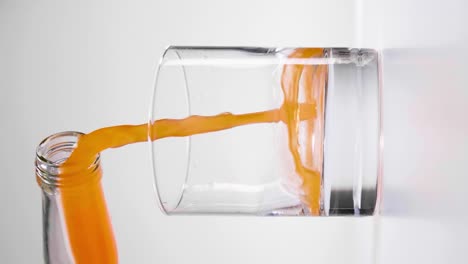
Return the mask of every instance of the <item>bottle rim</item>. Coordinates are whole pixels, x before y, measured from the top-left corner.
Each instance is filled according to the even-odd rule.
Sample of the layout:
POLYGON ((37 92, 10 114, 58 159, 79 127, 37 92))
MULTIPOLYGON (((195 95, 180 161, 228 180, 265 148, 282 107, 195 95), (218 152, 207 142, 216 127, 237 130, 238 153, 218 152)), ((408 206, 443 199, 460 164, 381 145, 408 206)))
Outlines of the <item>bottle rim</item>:
POLYGON ((100 155, 97 153, 95 160, 88 166, 76 166, 68 168, 66 174, 60 168, 61 164, 66 161, 76 147, 80 136, 84 135, 84 133, 73 131, 65 131, 50 135, 40 142, 36 150, 35 168, 37 181, 42 188, 51 188, 69 186, 76 186, 89 181, 95 171, 100 168, 100 155))

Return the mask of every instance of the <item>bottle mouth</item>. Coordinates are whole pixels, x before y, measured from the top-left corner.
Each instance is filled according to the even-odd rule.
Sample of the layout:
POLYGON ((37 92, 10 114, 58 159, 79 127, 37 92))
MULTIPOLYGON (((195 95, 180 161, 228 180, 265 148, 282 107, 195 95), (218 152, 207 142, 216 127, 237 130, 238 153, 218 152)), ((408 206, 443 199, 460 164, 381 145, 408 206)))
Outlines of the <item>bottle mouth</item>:
POLYGON ((61 166, 69 157, 73 151, 77 146, 79 138, 84 133, 73 131, 66 131, 64 132, 56 133, 44 139, 38 146, 36 152, 36 158, 35 162, 37 181, 42 188, 47 187, 48 189, 56 187, 71 186, 75 186, 85 182, 88 182, 95 171, 99 168, 100 160, 100 155, 98 154, 93 162, 88 166, 77 166, 69 168, 67 167, 66 173, 62 171, 61 166))

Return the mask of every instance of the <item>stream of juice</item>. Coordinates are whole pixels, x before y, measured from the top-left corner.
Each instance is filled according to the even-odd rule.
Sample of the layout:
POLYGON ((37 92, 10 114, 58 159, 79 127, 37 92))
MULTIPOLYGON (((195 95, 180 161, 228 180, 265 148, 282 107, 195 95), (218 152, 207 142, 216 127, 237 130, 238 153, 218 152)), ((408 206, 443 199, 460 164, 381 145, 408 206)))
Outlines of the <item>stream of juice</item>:
MULTIPOLYGON (((326 65, 312 65, 288 64, 283 66, 281 85, 284 97, 284 102, 280 108, 261 112, 242 114, 225 113, 213 116, 198 116, 194 115, 183 119, 163 119, 157 120, 150 125, 146 124, 136 125, 126 125, 102 128, 80 137, 76 148, 66 162, 61 165, 61 175, 68 178, 76 166, 87 166, 93 162, 97 154, 106 149, 118 147, 148 140, 148 130, 152 141, 167 137, 182 137, 228 129, 239 126, 261 123, 283 123, 287 126, 289 151, 293 159, 296 173, 302 179, 302 202, 308 206, 311 215, 320 215, 321 174, 324 107, 324 96, 328 69, 326 65), (307 151, 301 151, 299 135, 302 124, 304 135, 304 146, 307 151)), ((117 250, 101 186, 99 181, 95 181, 77 191, 72 191, 65 188, 61 189, 63 213, 70 246, 76 263, 118 263, 117 250)), ((323 56, 324 50, 319 48, 294 49, 289 58, 309 58, 323 56)))

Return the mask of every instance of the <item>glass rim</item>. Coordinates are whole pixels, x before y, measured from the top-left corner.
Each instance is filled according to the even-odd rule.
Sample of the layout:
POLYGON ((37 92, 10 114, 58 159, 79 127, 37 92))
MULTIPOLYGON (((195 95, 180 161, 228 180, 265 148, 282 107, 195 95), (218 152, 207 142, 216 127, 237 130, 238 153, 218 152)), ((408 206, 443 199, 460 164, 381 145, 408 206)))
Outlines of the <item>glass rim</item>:
MULTIPOLYGON (((182 200, 184 186, 188 179, 189 173, 188 165, 185 172, 184 179, 184 184, 182 184, 180 194, 176 199, 174 208, 169 208, 168 205, 163 203, 160 184, 158 182, 157 171, 154 157, 155 155, 155 146, 151 139, 153 136, 152 124, 155 120, 154 115, 154 111, 156 107, 156 103, 159 77, 162 69, 165 65, 165 61, 172 51, 180 62, 182 59, 179 53, 177 51, 183 46, 176 46, 170 45, 165 48, 163 53, 160 57, 158 65, 155 72, 155 78, 153 84, 152 94, 150 104, 150 108, 148 122, 148 139, 150 147, 152 172, 153 172, 153 188, 155 191, 157 198, 159 207, 164 214, 170 215, 173 209, 177 208, 182 200)), ((187 105, 185 109, 188 115, 191 115, 188 84, 185 65, 177 65, 181 67, 184 84, 184 94, 187 105)), ((187 142, 188 146, 188 153, 190 152, 191 144, 191 138, 189 137, 187 142)), ((190 155, 187 156, 187 165, 190 161, 190 155)), ((185 46, 186 48, 190 48, 190 46, 185 46)))

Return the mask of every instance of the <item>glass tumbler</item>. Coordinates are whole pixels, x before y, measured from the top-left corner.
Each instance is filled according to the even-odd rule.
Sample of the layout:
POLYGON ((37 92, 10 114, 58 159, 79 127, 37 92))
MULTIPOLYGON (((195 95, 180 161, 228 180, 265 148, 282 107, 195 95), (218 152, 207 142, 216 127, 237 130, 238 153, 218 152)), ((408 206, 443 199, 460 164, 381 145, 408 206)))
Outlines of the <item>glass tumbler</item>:
MULTIPOLYGON (((270 48, 248 47, 173 47, 168 48, 162 57, 157 75, 149 125, 164 119, 187 120, 191 118, 206 118, 208 123, 192 124, 189 132, 162 138, 151 142, 155 184, 161 207, 166 214, 195 214, 199 213, 277 215, 372 215, 378 211, 380 175, 380 95, 378 53, 370 49, 334 48, 270 48), (220 126, 210 121, 218 118, 224 120, 220 126)), ((149 138, 155 138, 159 132, 149 129, 149 138)))

